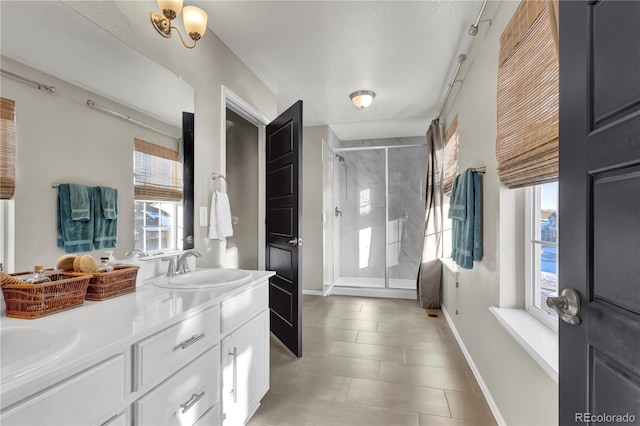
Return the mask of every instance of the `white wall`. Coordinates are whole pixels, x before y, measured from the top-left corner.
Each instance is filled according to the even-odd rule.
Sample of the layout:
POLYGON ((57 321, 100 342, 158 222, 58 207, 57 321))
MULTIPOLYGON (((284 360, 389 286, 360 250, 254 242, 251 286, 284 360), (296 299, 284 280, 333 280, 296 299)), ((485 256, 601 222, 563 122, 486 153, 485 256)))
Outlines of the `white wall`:
POLYGON ((303 211, 303 238, 305 242, 302 248, 302 278, 303 290, 323 291, 323 225, 322 221, 323 209, 323 168, 322 153, 323 141, 327 141, 329 126, 314 126, 303 128, 303 163, 302 167, 303 177, 303 189, 302 193, 303 211))
MULTIPOLYGON (((277 115, 277 98, 271 91, 212 31, 207 31, 194 49, 185 49, 176 36, 166 39, 158 35, 149 22, 149 13, 157 9, 157 2, 149 0, 137 1, 65 1, 65 3, 151 59, 178 75, 195 88, 195 157, 194 206, 197 213, 200 206, 210 206, 210 188, 208 180, 211 173, 220 171, 225 160, 221 155, 221 132, 223 124, 221 120, 221 85, 226 86, 270 120, 277 115)), ((222 266, 224 252, 222 242, 207 239, 207 228, 194 226, 195 249, 204 255, 197 261, 199 267, 222 266)))
POLYGON ((459 169, 487 165, 487 172, 482 179, 483 197, 483 233, 484 259, 480 262, 476 262, 472 270, 461 270, 459 277, 459 288, 445 288, 443 302, 501 414, 508 425, 539 425, 558 424, 558 386, 533 360, 498 323, 488 309, 492 306, 522 307, 522 280, 522 248, 524 244, 519 229, 523 229, 521 216, 516 212, 523 207, 521 194, 510 191, 500 184, 496 173, 497 163, 495 156, 497 68, 500 36, 518 6, 518 2, 489 2, 484 18, 492 18, 491 27, 486 23, 480 24, 480 31, 475 39, 459 76, 463 81, 452 93, 443 122, 445 129, 457 113, 459 120, 459 169), (455 315, 456 303, 459 314, 455 315))
MULTIPOLYGON (((113 251, 120 259, 125 251, 133 249, 133 139, 138 138, 177 150, 177 141, 128 122, 87 107, 86 102, 89 98, 100 104, 125 113, 137 119, 178 135, 180 130, 48 75, 3 57, 1 67, 12 72, 56 87, 56 93, 50 94, 4 76, 0 79, 2 96, 16 101, 16 190, 13 200, 15 211, 15 224, 13 231, 15 236, 14 271, 32 270, 35 263, 53 267, 56 259, 65 252, 56 247, 56 208, 57 190, 51 187, 52 183, 76 183, 91 186, 111 186, 119 190, 118 248, 113 251)), ((98 258, 103 250, 92 253, 98 258)))

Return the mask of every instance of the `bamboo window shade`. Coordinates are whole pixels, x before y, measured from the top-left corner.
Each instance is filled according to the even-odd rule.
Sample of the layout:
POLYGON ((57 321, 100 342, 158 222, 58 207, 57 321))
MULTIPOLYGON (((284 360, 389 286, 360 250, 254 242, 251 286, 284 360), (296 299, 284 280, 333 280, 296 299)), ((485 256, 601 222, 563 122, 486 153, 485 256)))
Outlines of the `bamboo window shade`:
POLYGON ((443 176, 443 192, 447 195, 451 194, 454 179, 458 173, 458 116, 456 115, 449 127, 445 133, 443 176))
POLYGON ((510 188, 529 186, 558 180, 559 110, 559 91, 558 58, 545 2, 539 1, 523 1, 501 37, 498 76, 497 105, 497 131, 496 154, 498 162, 498 174, 502 182, 510 188))
POLYGON ((178 202, 182 200, 183 183, 182 174, 182 166, 179 156, 179 152, 165 147, 135 138, 134 143, 134 196, 136 200, 178 202))
POLYGON ((0 118, 0 199, 11 199, 15 191, 15 167, 16 145, 15 105, 15 101, 3 98, 0 98, 1 103, 0 118))

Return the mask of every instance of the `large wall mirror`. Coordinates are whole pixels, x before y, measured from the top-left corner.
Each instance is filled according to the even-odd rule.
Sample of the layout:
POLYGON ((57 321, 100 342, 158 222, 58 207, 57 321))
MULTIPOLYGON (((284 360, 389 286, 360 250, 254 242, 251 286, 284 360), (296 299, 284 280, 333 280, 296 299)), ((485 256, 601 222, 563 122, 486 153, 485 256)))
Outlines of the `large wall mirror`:
MULTIPOLYGON (((51 265, 64 252, 56 246, 56 211, 57 191, 53 186, 60 183, 76 183, 89 186, 108 186, 118 189, 119 198, 117 258, 135 247, 152 252, 171 247, 171 241, 179 241, 176 248, 191 249, 193 234, 193 132, 194 90, 191 85, 113 36, 60 1, 1 1, 1 69, 15 75, 57 87, 54 93, 36 89, 3 71, 0 89, 1 96, 15 101, 16 127, 16 190, 12 200, 3 204, 3 240, 10 242, 2 260, 15 270, 29 269, 35 264, 51 265), (179 152, 179 162, 185 166, 183 200, 172 207, 168 200, 138 199, 139 193, 134 191, 135 139, 179 152), (23 36, 26 28, 30 35, 23 36)), ((93 253, 99 257, 103 249, 93 253)))

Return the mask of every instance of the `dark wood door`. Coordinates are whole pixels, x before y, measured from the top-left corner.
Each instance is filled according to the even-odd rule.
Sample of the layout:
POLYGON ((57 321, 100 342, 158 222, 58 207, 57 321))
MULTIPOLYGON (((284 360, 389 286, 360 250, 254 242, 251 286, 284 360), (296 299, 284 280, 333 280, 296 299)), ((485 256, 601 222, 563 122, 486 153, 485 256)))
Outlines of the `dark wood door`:
POLYGON ((302 357, 302 295, 300 277, 302 216, 302 101, 298 101, 267 126, 266 133, 266 253, 265 257, 267 270, 275 271, 276 275, 270 279, 269 302, 271 313, 271 332, 298 357, 302 357))
POLYGON ((562 1, 560 12, 560 236, 559 249, 561 288, 574 288, 580 296, 582 324, 575 326, 560 321, 560 424, 602 424, 623 423, 622 418, 585 418, 587 413, 594 415, 630 415, 640 422, 640 1, 562 1))

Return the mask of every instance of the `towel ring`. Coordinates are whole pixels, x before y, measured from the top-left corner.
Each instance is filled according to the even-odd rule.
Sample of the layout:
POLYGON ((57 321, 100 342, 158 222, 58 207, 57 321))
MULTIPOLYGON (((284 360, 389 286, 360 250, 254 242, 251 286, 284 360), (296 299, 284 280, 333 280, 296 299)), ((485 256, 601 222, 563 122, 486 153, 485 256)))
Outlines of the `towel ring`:
POLYGON ((212 179, 214 182, 214 191, 215 189, 215 181, 219 179, 221 179, 221 181, 224 181, 225 187, 225 192, 229 191, 228 190, 228 183, 225 176, 217 173, 212 173, 212 179))

